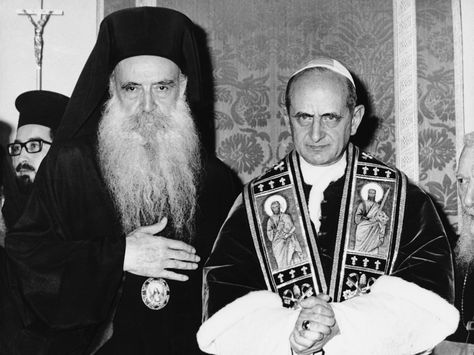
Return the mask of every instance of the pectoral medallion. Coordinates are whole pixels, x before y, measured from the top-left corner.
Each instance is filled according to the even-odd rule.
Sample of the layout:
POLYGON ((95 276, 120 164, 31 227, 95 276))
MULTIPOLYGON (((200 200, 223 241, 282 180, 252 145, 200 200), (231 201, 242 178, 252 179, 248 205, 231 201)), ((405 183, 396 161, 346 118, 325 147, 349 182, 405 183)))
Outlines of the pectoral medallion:
POLYGON ((153 310, 160 310, 166 306, 170 298, 170 290, 169 286, 165 280, 161 278, 148 278, 143 284, 141 290, 141 294, 143 303, 149 308, 153 310))

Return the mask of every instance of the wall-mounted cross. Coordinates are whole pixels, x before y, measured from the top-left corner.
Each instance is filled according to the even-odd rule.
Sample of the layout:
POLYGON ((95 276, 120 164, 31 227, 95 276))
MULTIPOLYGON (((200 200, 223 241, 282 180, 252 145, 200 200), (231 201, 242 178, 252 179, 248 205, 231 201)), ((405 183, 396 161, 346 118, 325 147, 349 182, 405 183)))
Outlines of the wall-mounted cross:
POLYGON ((36 62, 36 88, 41 91, 42 85, 42 62, 43 40, 43 36, 44 28, 49 19, 51 15, 56 15, 60 16, 64 14, 62 10, 49 10, 43 9, 43 1, 41 0, 41 9, 35 10, 27 9, 17 10, 17 15, 23 15, 27 16, 34 27, 34 50, 36 62))

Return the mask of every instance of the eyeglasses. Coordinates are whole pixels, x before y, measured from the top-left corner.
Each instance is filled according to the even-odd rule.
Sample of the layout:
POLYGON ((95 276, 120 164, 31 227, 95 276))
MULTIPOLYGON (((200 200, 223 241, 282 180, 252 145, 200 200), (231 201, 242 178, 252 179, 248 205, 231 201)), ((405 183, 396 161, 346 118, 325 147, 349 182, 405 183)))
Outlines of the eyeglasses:
POLYGON ((52 145, 52 142, 49 142, 42 139, 32 139, 24 143, 15 142, 15 143, 8 144, 8 154, 11 156, 16 156, 20 155, 23 147, 25 148, 28 153, 37 153, 42 151, 43 145, 44 144, 52 145))

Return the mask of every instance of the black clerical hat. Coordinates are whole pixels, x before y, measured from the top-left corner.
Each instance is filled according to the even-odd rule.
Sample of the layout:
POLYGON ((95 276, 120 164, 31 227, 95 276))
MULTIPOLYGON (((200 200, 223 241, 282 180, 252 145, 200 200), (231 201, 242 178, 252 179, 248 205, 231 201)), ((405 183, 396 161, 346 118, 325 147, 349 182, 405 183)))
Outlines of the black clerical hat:
POLYGON ((55 140, 68 140, 75 137, 95 134, 102 112, 102 107, 108 96, 108 87, 110 75, 118 63, 125 58, 143 55, 152 55, 164 57, 174 62, 188 78, 186 95, 190 104, 199 103, 202 98, 202 75, 194 25, 188 17, 181 13, 171 9, 156 7, 139 7, 120 10, 109 15, 101 23, 96 43, 83 69, 72 94, 69 105, 56 135, 55 140))
POLYGON ((58 127, 69 100, 70 99, 66 96, 55 92, 40 90, 24 92, 16 98, 15 105, 20 115, 19 114, 18 128, 24 125, 31 124, 36 124, 45 126, 50 128, 54 131, 58 127))
MULTIPOLYGON (((116 12, 104 19, 103 24, 108 26, 112 32, 114 40, 110 42, 110 71, 123 59, 141 55, 153 55, 167 58, 174 62, 190 80, 193 86, 196 81, 196 75, 200 76, 200 70, 195 41, 193 37, 193 22, 183 14, 172 9, 155 7, 139 7, 116 12)), ((192 91, 191 95, 196 95, 192 91)), ((192 88, 193 91, 198 88, 192 88)))

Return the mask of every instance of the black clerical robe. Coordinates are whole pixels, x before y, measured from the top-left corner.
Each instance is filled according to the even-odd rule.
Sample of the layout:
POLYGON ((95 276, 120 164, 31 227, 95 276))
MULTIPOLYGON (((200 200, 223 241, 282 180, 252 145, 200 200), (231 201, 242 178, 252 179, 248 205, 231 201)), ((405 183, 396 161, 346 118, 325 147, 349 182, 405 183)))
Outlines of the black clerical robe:
MULTIPOLYGON (((102 178, 97 162, 94 140, 82 138, 56 147, 49 152, 36 177, 34 190, 26 211, 9 234, 6 242, 7 260, 3 263, 4 283, 9 294, 2 288, 2 297, 11 301, 1 309, 14 323, 0 314, 0 345, 5 347, 0 354, 90 354, 98 350, 98 354, 198 354, 195 336, 201 317, 201 274, 199 270, 189 272, 190 280, 182 283, 168 280, 170 288, 170 300, 164 309, 154 311, 146 307, 141 298, 141 286, 147 278, 123 272, 123 261, 125 249, 125 237, 121 230, 117 214, 102 178)), ((223 164, 215 159, 208 159, 205 165, 204 182, 200 189, 195 245, 198 253, 204 261, 238 188, 237 182, 223 164)), ((160 235, 172 237, 166 228, 160 235)))
MULTIPOLYGON (((339 303, 333 303, 338 322, 350 325, 341 330, 345 337, 346 346, 351 347, 342 351, 339 343, 335 351, 327 354, 364 354, 381 353, 378 340, 384 338, 390 342, 393 348, 385 350, 387 354, 397 354, 397 346, 414 345, 410 339, 411 333, 403 334, 404 329, 413 323, 421 335, 441 330, 432 324, 426 324, 426 319, 416 319, 417 323, 407 320, 405 305, 414 305, 414 310, 424 303, 443 308, 438 315, 429 314, 428 319, 442 319, 447 325, 434 339, 441 340, 457 320, 457 311, 449 304, 454 302, 453 268, 449 244, 439 217, 429 197, 414 184, 408 183, 404 216, 399 247, 392 272, 389 277, 383 275, 376 291, 339 303), (417 296, 413 301, 404 299, 406 295, 417 296), (396 306, 401 299, 399 315, 396 306), (386 308, 388 314, 379 313, 386 308), (365 332, 373 332, 369 337, 365 332)), ((202 327, 198 336, 201 348, 212 353, 227 354, 239 354, 258 349, 260 354, 289 354, 289 335, 299 312, 292 310, 284 309, 278 297, 269 297, 267 286, 250 228, 252 222, 248 220, 247 206, 240 197, 234 205, 230 214, 221 230, 211 255, 204 269, 206 294, 204 308, 206 318, 211 317, 202 327), (234 343, 236 336, 240 339, 234 343), (264 318, 271 320, 265 323, 264 318)), ((346 175, 326 187, 321 205, 321 226, 318 234, 313 229, 324 275, 328 281, 334 274, 332 269, 341 202, 346 175)), ((421 350, 427 344, 435 345, 437 340, 428 340, 420 336, 421 350)), ((304 192, 308 200, 310 186, 304 184, 304 192)), ((418 313, 414 312, 411 317, 416 318, 418 313)))
POLYGON ((474 344, 474 265, 470 265, 465 272, 459 270, 456 276, 456 301, 455 303, 460 312, 460 322, 455 333, 448 338, 448 340, 460 343, 467 343, 474 344))

